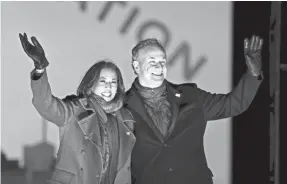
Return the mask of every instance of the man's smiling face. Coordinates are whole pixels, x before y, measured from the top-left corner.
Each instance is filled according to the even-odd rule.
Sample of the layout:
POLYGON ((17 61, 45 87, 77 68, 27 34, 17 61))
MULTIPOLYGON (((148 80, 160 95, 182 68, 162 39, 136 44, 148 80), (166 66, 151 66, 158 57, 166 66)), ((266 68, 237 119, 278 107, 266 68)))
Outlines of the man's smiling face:
POLYGON ((138 59, 133 64, 138 75, 139 81, 142 86, 151 88, 155 88, 160 86, 163 82, 166 77, 167 70, 166 63, 166 53, 161 49, 156 46, 147 46, 139 51, 138 55, 138 59))

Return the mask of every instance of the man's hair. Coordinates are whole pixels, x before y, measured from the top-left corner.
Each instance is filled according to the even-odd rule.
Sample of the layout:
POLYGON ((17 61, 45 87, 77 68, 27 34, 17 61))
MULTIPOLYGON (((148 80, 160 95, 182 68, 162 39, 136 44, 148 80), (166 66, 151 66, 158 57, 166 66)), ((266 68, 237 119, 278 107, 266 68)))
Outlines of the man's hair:
POLYGON ((117 93, 114 99, 119 99, 124 94, 125 90, 125 89, 121 72, 120 70, 114 62, 108 59, 104 59, 97 62, 92 66, 90 67, 84 76, 77 90, 77 95, 80 97, 88 97, 92 92, 99 79, 101 70, 105 68, 111 69, 115 71, 117 76, 117 80, 118 84, 117 93))
MULTIPOLYGON (((160 49, 165 53, 165 49, 164 48, 159 41, 155 38, 149 38, 142 40, 137 43, 136 46, 133 47, 132 52, 132 62, 137 60, 138 59, 140 50, 141 50, 147 47, 152 46, 158 47, 160 49)), ((132 63, 132 67, 133 68, 135 75, 136 73, 133 65, 132 63)))
POLYGON ((134 61, 138 59, 139 51, 149 46, 153 46, 157 47, 163 51, 164 53, 165 51, 165 50, 159 41, 155 38, 147 38, 149 39, 145 39, 138 42, 134 48, 133 46, 132 53, 132 61, 134 61))

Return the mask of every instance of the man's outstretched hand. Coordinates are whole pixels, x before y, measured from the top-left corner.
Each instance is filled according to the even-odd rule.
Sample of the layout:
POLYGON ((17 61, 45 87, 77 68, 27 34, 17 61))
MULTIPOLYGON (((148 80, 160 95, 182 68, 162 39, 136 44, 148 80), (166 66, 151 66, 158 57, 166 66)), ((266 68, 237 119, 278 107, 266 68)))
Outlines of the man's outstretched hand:
POLYGON ((46 58, 45 53, 42 47, 38 41, 37 41, 36 37, 32 36, 31 39, 31 40, 33 44, 31 44, 28 40, 26 33, 23 34, 19 33, 20 40, 23 48, 26 53, 34 62, 35 68, 40 70, 46 68, 49 64, 49 63, 46 58))
POLYGON ((260 39, 260 37, 256 36, 253 35, 251 39, 248 40, 246 37, 244 40, 244 52, 246 63, 251 74, 255 76, 259 76, 262 68, 262 60, 261 51, 263 43, 263 39, 260 39))

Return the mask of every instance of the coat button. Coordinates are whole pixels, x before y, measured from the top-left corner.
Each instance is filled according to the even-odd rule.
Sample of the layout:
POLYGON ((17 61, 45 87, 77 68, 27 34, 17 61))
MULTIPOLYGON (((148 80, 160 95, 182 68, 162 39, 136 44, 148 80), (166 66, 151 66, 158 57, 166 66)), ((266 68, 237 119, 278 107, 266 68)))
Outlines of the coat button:
POLYGON ((86 135, 84 137, 84 139, 88 140, 86 139, 90 138, 86 135))
POLYGON ((131 133, 130 132, 126 132, 127 135, 131 135, 131 133))
POLYGON ((164 144, 164 147, 171 147, 167 144, 164 144))
POLYGON ((81 154, 84 155, 85 155, 85 150, 81 150, 81 154))
POLYGON ((100 174, 97 173, 96 176, 98 179, 100 176, 100 174))
POLYGON ((171 168, 168 169, 170 173, 171 172, 174 170, 171 168))

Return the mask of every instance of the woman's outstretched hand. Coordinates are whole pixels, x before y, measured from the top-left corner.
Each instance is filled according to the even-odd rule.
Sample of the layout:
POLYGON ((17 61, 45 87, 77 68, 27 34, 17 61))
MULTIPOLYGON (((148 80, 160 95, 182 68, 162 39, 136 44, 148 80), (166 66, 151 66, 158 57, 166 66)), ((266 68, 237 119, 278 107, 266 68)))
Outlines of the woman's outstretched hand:
POLYGON ((32 36, 31 38, 32 44, 28 41, 27 34, 25 33, 23 34, 19 33, 20 40, 23 48, 25 52, 34 62, 35 68, 39 70, 46 68, 49 64, 48 60, 46 58, 45 53, 42 47, 38 41, 37 41, 36 37, 32 36))

